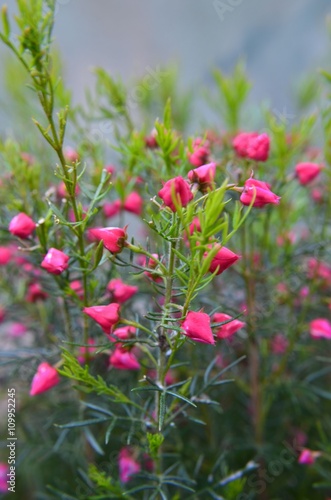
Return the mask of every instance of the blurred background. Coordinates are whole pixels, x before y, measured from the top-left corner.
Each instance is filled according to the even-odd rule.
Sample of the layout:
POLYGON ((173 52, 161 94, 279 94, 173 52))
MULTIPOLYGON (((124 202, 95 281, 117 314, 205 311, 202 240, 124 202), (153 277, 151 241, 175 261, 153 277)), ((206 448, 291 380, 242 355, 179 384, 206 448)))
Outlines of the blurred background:
MULTIPOLYGON (((94 85, 93 67, 102 66, 114 76, 120 75, 125 82, 133 77, 151 74, 163 66, 175 61, 178 65, 181 85, 195 90, 212 85, 211 68, 216 67, 229 72, 240 57, 245 61, 248 74, 254 86, 251 95, 253 102, 266 101, 279 113, 291 115, 293 86, 306 74, 325 64, 328 51, 328 37, 325 20, 331 6, 329 0, 279 0, 275 1, 257 0, 105 0, 59 0, 56 18, 55 37, 63 58, 67 85, 74 91, 74 103, 81 102, 84 97, 84 89, 94 85)), ((5 130, 9 126, 10 120, 0 111, 0 129, 5 130)), ((9 52, 1 45, 0 50, 1 62, 5 61, 9 52)), ((11 13, 15 10, 15 0, 6 0, 11 13)), ((0 87, 0 100, 4 101, 5 89, 2 81, 0 87)))

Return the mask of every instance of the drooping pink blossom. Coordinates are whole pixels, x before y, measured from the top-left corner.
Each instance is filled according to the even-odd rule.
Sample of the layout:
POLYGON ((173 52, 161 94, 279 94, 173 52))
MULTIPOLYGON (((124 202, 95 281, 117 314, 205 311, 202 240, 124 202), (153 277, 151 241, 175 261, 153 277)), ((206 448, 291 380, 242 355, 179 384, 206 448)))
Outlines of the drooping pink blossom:
POLYGON ((321 453, 317 451, 313 451, 309 449, 306 448, 302 450, 298 459, 298 463, 300 464, 307 465, 312 465, 321 454, 321 453))
POLYGON ((109 339, 115 342, 115 341, 122 340, 126 340, 134 336, 136 332, 136 328, 130 325, 129 326, 127 325, 128 326, 123 326, 115 329, 109 336, 109 339))
POLYGON ((116 227, 107 227, 105 228, 94 228, 89 230, 89 233, 98 240, 103 242, 104 247, 112 253, 115 254, 120 253, 123 249, 126 243, 127 235, 126 231, 126 227, 122 228, 116 227))
POLYGON ((30 395, 34 396, 49 390, 60 382, 60 378, 57 371, 54 367, 50 365, 46 362, 44 362, 39 365, 36 373, 33 378, 30 391, 30 395))
POLYGON ((235 334, 238 330, 246 326, 245 323, 237 319, 232 319, 231 316, 224 313, 215 313, 212 318, 212 323, 220 323, 226 321, 233 320, 225 324, 218 327, 216 332, 217 338, 222 339, 228 338, 235 334))
POLYGON ((109 361, 110 365, 116 369, 125 370, 140 370, 140 364, 138 360, 132 351, 128 351, 120 346, 118 346, 110 356, 109 361))
POLYGON ((140 464, 137 461, 134 457, 133 451, 130 448, 126 447, 121 449, 118 460, 120 481, 125 484, 125 483, 129 482, 132 476, 140 472, 141 468, 140 464))
POLYGON ((126 284, 119 278, 115 278, 110 281, 107 286, 107 290, 112 294, 112 300, 120 304, 125 302, 138 292, 138 287, 126 284))
POLYGON ((260 161, 264 162, 268 159, 270 146, 270 140, 269 136, 265 133, 259 134, 255 132, 242 132, 237 135, 233 140, 232 145, 235 150, 237 155, 244 158, 248 158, 256 161, 260 161))
POLYGON ((322 170, 323 166, 317 163, 305 162, 301 162, 303 163, 298 163, 295 168, 295 172, 300 184, 302 185, 306 185, 313 181, 319 174, 322 170))
POLYGON ((121 202, 120 200, 116 200, 112 202, 105 202, 103 205, 103 212, 106 218, 110 218, 113 217, 119 213, 121 209, 121 202))
MULTIPOLYGON (((240 256, 236 254, 227 248, 223 246, 222 248, 220 244, 216 244, 217 247, 219 247, 219 250, 212 260, 209 267, 209 272, 214 273, 216 270, 216 274, 219 275, 235 263, 240 257, 240 256)), ((207 258, 210 253, 205 251, 204 258, 207 258)))
POLYGON ((48 251, 41 264, 41 267, 50 273, 56 275, 60 274, 68 268, 69 256, 60 250, 51 247, 48 251))
POLYGON ((215 344, 215 342, 211 328, 210 323, 210 319, 209 315, 203 312, 199 312, 189 311, 186 317, 181 326, 184 331, 185 335, 195 341, 211 344, 215 344))
POLYGON ((331 322, 324 318, 318 318, 310 322, 310 334, 312 338, 317 339, 315 338, 320 338, 331 339, 331 322))
POLYGON ((281 198, 271 191, 270 185, 265 182, 251 178, 245 181, 243 192, 240 197, 240 200, 243 205, 249 206, 254 199, 253 207, 261 208, 268 204, 279 204, 281 198))
POLYGON ((103 331, 108 335, 109 335, 112 329, 120 320, 119 311, 120 306, 116 303, 110 303, 109 305, 93 306, 84 308, 83 312, 89 316, 102 327, 103 331))
POLYGON ((135 214, 139 216, 142 212, 143 208, 143 200, 141 196, 137 192, 133 191, 126 197, 123 203, 123 209, 127 211, 135 214))
POLYGON ((193 195, 191 191, 188 183, 180 175, 166 182, 163 187, 158 193, 158 195, 163 201, 165 206, 169 207, 173 212, 177 211, 176 205, 179 206, 186 207, 191 200, 193 199, 193 195))
POLYGON ((28 238, 32 234, 36 227, 35 223, 29 216, 22 212, 21 212, 12 219, 9 225, 9 229, 10 233, 23 239, 28 238))
POLYGON ((11 260, 13 256, 13 251, 10 247, 0 246, 0 266, 4 266, 8 264, 11 260))
POLYGON ((206 164, 189 171, 188 178, 191 183, 195 183, 199 185, 200 191, 204 193, 213 188, 214 181, 215 177, 216 167, 216 163, 212 162, 213 163, 206 164))
POLYGON ((34 303, 38 301, 39 300, 44 300, 48 298, 48 294, 44 291, 39 283, 35 282, 28 285, 28 287, 25 299, 27 302, 34 303))

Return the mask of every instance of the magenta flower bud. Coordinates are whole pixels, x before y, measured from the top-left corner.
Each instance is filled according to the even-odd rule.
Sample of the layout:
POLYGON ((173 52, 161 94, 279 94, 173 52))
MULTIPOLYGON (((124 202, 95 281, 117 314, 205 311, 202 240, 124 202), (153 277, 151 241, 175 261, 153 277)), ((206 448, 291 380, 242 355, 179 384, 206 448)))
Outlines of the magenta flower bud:
POLYGON ((240 197, 240 200, 243 205, 249 206, 254 199, 253 207, 261 208, 268 204, 279 204, 281 198, 275 194, 270 190, 270 185, 262 181, 251 178, 246 180, 244 185, 244 189, 240 197))
POLYGON ((326 319, 322 318, 318 318, 310 322, 310 334, 312 338, 320 338, 331 339, 331 323, 326 319))
POLYGON ((145 143, 146 147, 150 149, 154 149, 158 148, 158 144, 157 142, 156 135, 152 133, 144 138, 145 143))
POLYGON ((136 332, 136 328, 132 326, 128 325, 130 326, 125 326, 115 329, 109 336, 110 340, 114 341, 114 342, 120 339, 121 340, 126 340, 134 336, 136 332))
POLYGON ((203 165, 188 172, 188 178, 191 183, 195 183, 199 184, 199 188, 203 193, 208 191, 208 190, 213 188, 214 181, 216 169, 216 163, 213 162, 205 165, 203 165))
POLYGON ((248 158, 252 159, 252 160, 264 162, 268 159, 270 146, 270 141, 269 136, 265 133, 261 134, 256 136, 257 137, 252 137, 248 142, 247 150, 247 154, 248 158))
POLYGON ((177 210, 175 205, 174 200, 176 200, 176 205, 184 207, 193 199, 193 195, 187 182, 180 176, 178 176, 166 182, 163 187, 158 193, 158 196, 163 200, 164 204, 168 207, 174 212, 177 210))
POLYGON ((27 238, 32 234, 36 227, 35 222, 28 216, 24 213, 20 213, 14 217, 11 221, 9 225, 9 229, 10 233, 23 239, 27 238))
POLYGON ((68 262, 70 257, 63 252, 55 248, 50 248, 48 251, 41 264, 41 267, 51 274, 56 274, 56 275, 60 274, 69 267, 68 262))
POLYGON ((84 296, 84 290, 83 283, 79 280, 73 280, 70 284, 69 286, 72 291, 77 295, 80 300, 83 300, 84 296))
POLYGON ((194 140, 193 145, 193 152, 191 153, 189 152, 187 156, 189 161, 193 166, 198 167, 199 167, 207 163, 210 152, 209 145, 209 141, 202 141, 204 140, 198 137, 194 140))
MULTIPOLYGON (((240 257, 240 256, 236 254, 227 248, 222 246, 218 244, 217 245, 220 249, 212 260, 209 268, 209 272, 214 273, 216 270, 216 274, 218 275, 225 271, 228 268, 234 264, 240 257)), ((205 259, 208 255, 207 251, 204 255, 205 259)))
POLYGON ((322 453, 315 451, 313 451, 309 449, 303 449, 298 459, 298 463, 300 464, 307 465, 312 465, 320 455, 322 453))
POLYGON ((56 385, 60 382, 60 378, 57 371, 54 367, 50 365, 46 362, 44 362, 39 365, 36 373, 33 378, 31 387, 30 391, 30 395, 33 396, 47 391, 56 385))
POLYGON ((232 145, 235 150, 237 155, 244 158, 249 158, 256 161, 265 161, 268 159, 270 146, 270 140, 268 135, 264 133, 259 135, 258 133, 254 132, 244 132, 238 134, 233 140, 232 145))
POLYGON ((118 214, 121 209, 121 201, 119 200, 117 200, 113 202, 105 202, 103 206, 103 212, 106 218, 110 218, 118 214))
POLYGON ((0 265, 6 265, 9 263, 13 256, 13 251, 8 247, 0 246, 0 265))
POLYGON ((133 454, 129 448, 125 447, 126 448, 122 448, 119 454, 119 471, 120 481, 125 484, 125 483, 129 482, 132 476, 140 472, 141 468, 140 464, 135 460, 133 454))
POLYGON ((119 314, 119 308, 120 308, 119 304, 114 303, 110 303, 109 305, 98 306, 84 307, 83 312, 89 316, 100 325, 105 333, 109 335, 113 327, 118 323, 120 319, 119 314))
POLYGON ((126 243, 127 234, 126 231, 126 227, 122 228, 114 227, 107 227, 105 228, 98 228, 90 229, 89 233, 98 240, 103 242, 104 247, 112 253, 115 254, 120 253, 123 249, 126 243))
POLYGON ((111 366, 117 369, 124 370, 140 370, 140 364, 136 357, 132 352, 122 348, 123 347, 117 347, 111 355, 109 359, 109 362, 111 366))
POLYGON ((18 322, 13 322, 15 323, 11 323, 9 328, 8 333, 13 337, 20 337, 25 334, 28 330, 26 326, 22 323, 18 322))
POLYGON ((181 326, 185 333, 185 335, 195 341, 211 344, 215 344, 215 342, 211 328, 210 323, 210 318, 208 314, 201 312, 197 312, 189 311, 184 321, 181 326))
POLYGON ((31 303, 35 303, 39 300, 44 300, 48 298, 48 294, 43 290, 39 283, 33 283, 29 284, 26 296, 26 301, 31 303))
POLYGON ((295 172, 300 184, 304 185, 308 184, 314 180, 319 174, 323 167, 322 165, 315 163, 305 162, 301 162, 303 163, 298 163, 295 168, 295 172))
POLYGON ((189 154, 188 155, 188 159, 191 164, 196 167, 199 167, 205 164, 208 159, 210 152, 208 148, 202 146, 194 149, 193 153, 189 154))
POLYGON ((142 212, 143 206, 143 200, 141 196, 136 192, 133 192, 128 195, 123 204, 123 208, 127 211, 135 214, 139 216, 142 212))
POLYGON ((138 292, 138 287, 129 285, 123 283, 121 279, 112 279, 107 286, 107 290, 112 293, 112 300, 120 304, 125 302, 138 292))
MULTIPOLYGON (((233 319, 232 321, 223 325, 218 327, 216 332, 217 338, 222 339, 229 338, 234 334, 240 329, 246 326, 245 323, 237 319, 233 319)), ((212 323, 218 323, 230 320, 233 318, 227 314, 221 313, 215 313, 212 318, 212 323)))

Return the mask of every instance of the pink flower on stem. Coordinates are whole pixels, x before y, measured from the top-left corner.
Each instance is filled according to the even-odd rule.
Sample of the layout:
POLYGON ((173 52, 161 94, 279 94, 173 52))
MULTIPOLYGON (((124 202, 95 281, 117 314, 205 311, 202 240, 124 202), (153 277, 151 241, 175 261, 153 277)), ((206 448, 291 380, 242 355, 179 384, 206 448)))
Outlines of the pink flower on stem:
POLYGON ((211 344, 215 344, 215 342, 211 328, 210 323, 210 318, 208 314, 200 312, 189 311, 186 317, 181 326, 184 331, 185 335, 195 341, 211 344))
POLYGON ((47 391, 56 385, 60 382, 60 378, 57 371, 54 367, 50 365, 46 362, 44 362, 39 365, 36 373, 33 378, 30 391, 30 395, 33 396, 47 391))
POLYGON ((118 346, 110 356, 109 361, 110 365, 117 369, 124 370, 140 370, 140 364, 133 352, 127 350, 120 346, 118 346))
POLYGON ((212 318, 212 323, 219 323, 231 320, 233 320, 225 324, 218 327, 216 332, 217 338, 222 339, 229 338, 234 334, 240 329, 246 326, 247 324, 237 319, 232 319, 231 316, 224 313, 215 313, 212 318))
POLYGON ((48 251, 41 264, 41 267, 50 273, 56 275, 60 274, 68 268, 69 264, 68 263, 70 257, 60 250, 51 247, 48 251))
POLYGON ((113 202, 105 202, 103 205, 103 212, 106 218, 110 218, 116 215, 120 212, 121 208, 121 201, 119 200, 117 200, 113 202))
POLYGON ((27 302, 34 303, 39 300, 44 300, 48 298, 48 294, 44 291, 39 283, 32 283, 28 285, 27 293, 25 298, 27 302))
POLYGON ((13 253, 12 249, 8 247, 0 246, 0 265, 7 265, 11 260, 13 256, 13 253))
POLYGON ((237 155, 244 158, 248 158, 256 161, 260 161, 264 162, 268 159, 270 146, 270 140, 269 136, 265 133, 259 134, 255 132, 244 132, 237 135, 233 140, 232 145, 235 150, 237 155))
POLYGON ((143 207, 143 200, 141 196, 137 192, 133 191, 128 195, 124 201, 123 206, 124 210, 128 211, 137 215, 141 215, 143 207))
POLYGON ((180 175, 166 182, 163 187, 158 193, 158 195, 163 201, 165 206, 169 207, 173 212, 177 211, 177 206, 186 207, 191 200, 193 199, 193 195, 191 191, 188 183, 180 175))
MULTIPOLYGON (((216 244, 219 250, 215 256, 212 260, 209 267, 209 272, 214 273, 216 270, 216 274, 218 275, 225 271, 228 268, 234 264, 240 257, 240 256, 236 254, 227 248, 223 246, 222 248, 220 244, 216 244)), ((210 252, 206 252, 204 255, 205 258, 207 258, 210 252)))
POLYGON ((303 163, 298 163, 295 168, 295 172, 300 184, 303 185, 309 184, 311 182, 318 176, 323 167, 322 165, 315 163, 305 162, 301 162, 303 163))
POLYGON ((125 302, 138 292, 138 287, 126 284, 119 278, 117 279, 115 278, 110 281, 107 286, 107 290, 112 294, 112 300, 120 304, 125 302))
POLYGON ((254 199, 253 207, 261 208, 268 204, 279 204, 281 198, 272 192, 268 183, 251 178, 245 181, 243 192, 240 197, 240 200, 243 205, 249 206, 254 199))
POLYGON ((208 158, 210 154, 209 141, 204 141, 200 138, 196 138, 194 142, 193 143, 193 153, 189 152, 187 156, 189 161, 193 166, 198 167, 202 166, 208 162, 208 158))
POLYGON ((114 227, 107 227, 105 228, 98 228, 90 229, 89 233, 98 240, 103 242, 104 247, 112 253, 114 254, 121 253, 126 244, 127 233, 126 232, 126 227, 122 228, 114 227))
POLYGON ((20 337, 25 334, 28 330, 26 326, 23 323, 19 322, 14 322, 10 324, 10 326, 8 332, 12 337, 20 337))
POLYGON ((199 189, 204 193, 213 188, 214 181, 215 177, 216 167, 216 163, 213 162, 205 165, 203 165, 188 172, 188 178, 191 183, 195 183, 199 185, 199 189))
POLYGON ((317 339, 315 338, 320 338, 331 339, 331 324, 327 319, 323 318, 318 318, 310 322, 310 334, 312 338, 317 339))
POLYGON ((128 325, 130 326, 126 326, 120 327, 114 330, 109 336, 110 340, 115 342, 119 340, 126 340, 133 337, 134 336, 136 332, 136 328, 132 326, 128 325))
POLYGON ((120 319, 119 312, 119 308, 120 308, 119 304, 114 303, 110 303, 109 305, 98 306, 84 307, 83 312, 89 316, 100 325, 105 333, 109 335, 113 327, 118 323, 120 319))
POLYGON ((83 283, 79 280, 73 280, 69 285, 70 289, 75 293, 80 300, 83 300, 84 296, 84 290, 83 283))
POLYGON ((35 223, 29 216, 24 213, 20 213, 14 217, 11 221, 9 225, 9 229, 10 233, 23 239, 27 238, 32 234, 36 227, 35 223))
POLYGON ((298 463, 300 464, 307 465, 312 465, 321 454, 321 453, 317 451, 313 451, 309 449, 306 448, 302 450, 300 455, 298 459, 298 463))
POLYGON ((121 449, 118 460, 119 466, 119 471, 120 481, 125 484, 125 483, 129 482, 132 476, 140 472, 141 468, 140 464, 135 460, 134 455, 131 449, 127 447, 121 449))

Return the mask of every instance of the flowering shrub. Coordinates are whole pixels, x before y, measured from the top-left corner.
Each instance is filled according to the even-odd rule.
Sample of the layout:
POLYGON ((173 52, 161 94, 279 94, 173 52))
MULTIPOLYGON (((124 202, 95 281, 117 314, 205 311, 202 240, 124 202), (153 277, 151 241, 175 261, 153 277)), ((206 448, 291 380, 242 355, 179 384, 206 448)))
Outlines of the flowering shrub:
MULTIPOLYGON (((331 131, 330 104, 327 99, 320 112, 303 117, 292 127, 267 112, 253 128, 240 119, 250 86, 240 64, 229 78, 215 70, 216 109, 220 109, 223 129, 200 130, 191 138, 186 133, 187 114, 167 72, 157 88, 149 89, 139 106, 140 118, 131 114, 126 87, 103 70, 96 69, 96 93, 87 103, 88 108, 74 106, 64 85, 51 42, 55 0, 18 0, 17 35, 13 34, 6 6, 2 10, 3 27, 0 37, 20 66, 14 68, 29 85, 20 106, 31 111, 36 129, 31 131, 24 112, 16 120, 25 120, 25 137, 1 137, 0 325, 3 345, 2 387, 16 387, 17 458, 10 465, 5 441, 0 454, 0 492, 8 492, 7 478, 15 470, 17 498, 140 499, 207 499, 326 498, 331 495, 330 399, 331 279, 330 233, 331 199, 331 131), (106 137, 95 141, 93 131, 100 118, 112 126, 112 145, 106 137)), ((304 103, 311 104, 314 92, 306 93, 304 103)), ((326 85, 331 75, 324 71, 326 85)))

